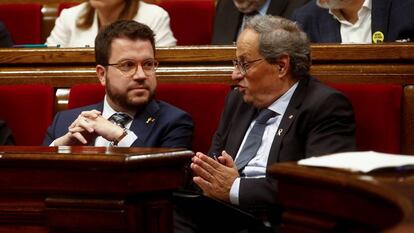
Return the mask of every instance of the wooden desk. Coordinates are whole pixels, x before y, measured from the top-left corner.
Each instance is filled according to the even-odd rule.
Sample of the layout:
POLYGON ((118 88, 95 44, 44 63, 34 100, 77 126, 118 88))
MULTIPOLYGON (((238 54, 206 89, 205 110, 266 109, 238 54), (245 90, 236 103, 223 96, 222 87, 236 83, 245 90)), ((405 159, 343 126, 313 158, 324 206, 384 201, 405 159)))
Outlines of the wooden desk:
POLYGON ((277 197, 283 209, 281 232, 361 232, 379 232, 384 230, 388 233, 414 232, 414 216, 412 211, 414 196, 414 172, 385 172, 373 174, 366 174, 352 173, 338 170, 299 166, 294 163, 282 163, 271 166, 268 170, 269 174, 279 179, 279 190, 277 197))
POLYGON ((176 149, 142 148, 69 147, 4 147, 0 148, 0 232, 172 232, 172 208, 169 200, 171 191, 180 187, 184 184, 185 172, 185 166, 193 155, 192 151, 176 149))

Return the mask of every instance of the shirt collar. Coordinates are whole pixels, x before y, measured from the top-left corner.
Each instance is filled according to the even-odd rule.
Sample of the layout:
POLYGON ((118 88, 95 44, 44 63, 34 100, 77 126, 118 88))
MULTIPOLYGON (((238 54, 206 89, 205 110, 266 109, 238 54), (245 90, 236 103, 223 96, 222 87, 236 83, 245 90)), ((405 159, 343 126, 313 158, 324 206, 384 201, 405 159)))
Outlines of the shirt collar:
POLYGON ((281 116, 283 116, 292 97, 298 85, 298 82, 296 82, 292 87, 291 86, 287 92, 286 92, 279 98, 267 108, 273 111, 276 112, 281 116))
MULTIPOLYGON (((346 21, 342 14, 339 10, 333 10, 329 9, 329 13, 336 19, 340 22, 342 23, 346 22, 348 23, 350 22, 346 21)), ((358 16, 360 19, 361 13, 364 10, 369 10, 371 13, 372 5, 372 0, 365 0, 362 6, 359 10, 358 12, 358 16)))
MULTIPOLYGON (((115 113, 117 112, 109 105, 107 98, 108 98, 107 95, 105 95, 103 107, 102 116, 103 118, 108 119, 115 113)), ((126 113, 128 115, 132 118, 130 119, 134 119, 134 116, 130 116, 130 115, 126 113)))
POLYGON ((271 0, 266 0, 266 1, 262 6, 261 8, 257 10, 260 15, 266 15, 267 12, 270 4, 271 0))

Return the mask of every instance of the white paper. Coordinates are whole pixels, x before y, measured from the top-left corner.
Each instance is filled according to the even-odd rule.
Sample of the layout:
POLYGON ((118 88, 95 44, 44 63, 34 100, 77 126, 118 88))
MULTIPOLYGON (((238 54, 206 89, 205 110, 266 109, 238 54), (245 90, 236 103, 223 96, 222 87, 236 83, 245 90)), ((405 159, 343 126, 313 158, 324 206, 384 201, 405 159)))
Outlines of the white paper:
POLYGON ((352 152, 340 153, 328 155, 317 157, 313 157, 305 159, 298 161, 298 165, 310 166, 323 167, 344 169, 354 171, 366 173, 377 169, 388 168, 409 168, 414 169, 414 156, 382 153, 371 151, 367 151, 365 152, 352 152))

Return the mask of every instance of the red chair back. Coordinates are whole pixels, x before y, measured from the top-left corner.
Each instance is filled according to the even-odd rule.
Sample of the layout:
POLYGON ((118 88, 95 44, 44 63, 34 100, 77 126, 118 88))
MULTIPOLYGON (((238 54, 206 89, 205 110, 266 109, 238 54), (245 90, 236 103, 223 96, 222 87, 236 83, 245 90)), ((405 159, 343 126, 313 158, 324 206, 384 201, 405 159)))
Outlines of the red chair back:
POLYGON ((207 45, 211 43, 212 30, 213 26, 215 7, 214 0, 163 0, 158 4, 169 13, 171 24, 171 28, 177 40, 177 45, 207 45))
POLYGON ((41 145, 45 136, 47 128, 50 124, 52 120, 54 112, 54 92, 53 87, 44 85, 11 85, 9 86, 0 86, 0 118, 6 122, 11 129, 17 145, 22 146, 37 146, 41 145))
POLYGON ((42 34, 42 18, 41 5, 36 3, 26 3, 24 4, 0 4, 0 20, 3 21, 10 33, 15 44, 35 44, 42 43, 41 32, 42 34))
POLYGON ((400 85, 382 84, 329 84, 329 85, 345 94, 351 102, 353 106, 356 119, 356 138, 358 149, 362 151, 372 150, 389 153, 401 153, 400 148, 400 139, 401 129, 400 124, 402 111, 401 106, 402 87, 400 85))

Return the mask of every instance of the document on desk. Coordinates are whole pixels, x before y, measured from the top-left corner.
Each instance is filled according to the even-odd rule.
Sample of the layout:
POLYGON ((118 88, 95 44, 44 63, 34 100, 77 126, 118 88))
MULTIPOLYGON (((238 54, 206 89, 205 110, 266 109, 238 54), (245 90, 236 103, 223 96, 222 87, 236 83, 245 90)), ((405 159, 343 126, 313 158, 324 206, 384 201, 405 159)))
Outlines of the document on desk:
POLYGON ((299 160, 298 163, 299 165, 320 167, 335 168, 348 170, 356 172, 361 172, 366 173, 382 169, 409 170, 414 170, 414 156, 406 155, 392 154, 382 153, 371 151, 366 151, 364 152, 349 152, 333 154, 317 157, 313 157, 305 159, 299 160))

